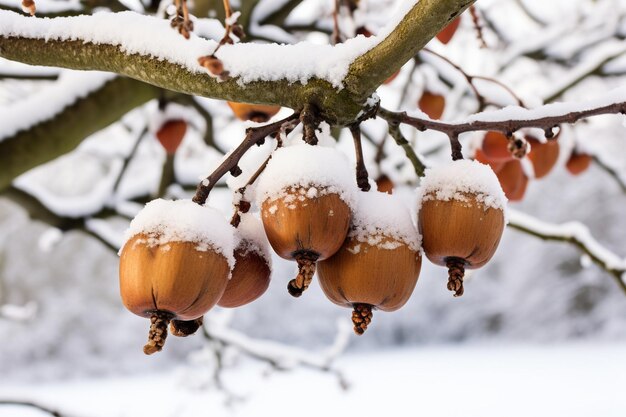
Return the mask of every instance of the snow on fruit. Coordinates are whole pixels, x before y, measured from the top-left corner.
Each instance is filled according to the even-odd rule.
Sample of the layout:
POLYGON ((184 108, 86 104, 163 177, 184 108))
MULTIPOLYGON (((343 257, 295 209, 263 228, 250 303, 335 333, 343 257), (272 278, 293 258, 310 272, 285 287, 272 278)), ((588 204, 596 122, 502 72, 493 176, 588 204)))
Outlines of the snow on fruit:
POLYGON ((419 229, 423 239, 423 249, 428 259, 435 264, 447 267, 449 274, 448 289, 460 297, 464 293, 463 280, 465 269, 479 268, 488 262, 495 253, 504 229, 506 199, 496 176, 489 167, 476 161, 458 160, 443 166, 428 169, 420 187, 419 229))
POLYGON ((355 333, 360 335, 364 333, 371 321, 374 308, 384 311, 394 311, 402 307, 409 299, 416 285, 421 268, 420 237, 412 221, 408 209, 393 196, 379 192, 359 192, 358 202, 347 238, 337 253, 328 259, 318 263, 318 275, 321 288, 329 300, 336 304, 353 309, 352 317, 355 333))
POLYGON ((198 319, 216 304, 224 292, 234 265, 233 251, 234 241, 232 228, 216 210, 198 205, 188 200, 170 201, 159 199, 151 202, 134 218, 126 235, 127 240, 120 252, 120 265, 119 269, 120 291, 123 303, 130 311, 151 321, 148 343, 144 346, 144 353, 150 354, 160 351, 165 343, 168 323, 173 320, 190 321, 198 319))

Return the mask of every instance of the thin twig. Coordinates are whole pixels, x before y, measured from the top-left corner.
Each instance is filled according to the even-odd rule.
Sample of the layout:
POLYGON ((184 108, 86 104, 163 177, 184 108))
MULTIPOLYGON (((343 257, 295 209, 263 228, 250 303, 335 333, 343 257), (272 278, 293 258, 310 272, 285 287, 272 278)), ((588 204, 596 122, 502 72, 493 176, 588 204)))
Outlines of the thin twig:
POLYGON ((244 139, 240 145, 225 159, 219 167, 204 180, 199 183, 193 201, 203 206, 211 190, 215 185, 226 173, 230 172, 236 177, 241 171, 238 166, 240 159, 252 146, 262 144, 267 136, 280 130, 283 125, 293 120, 297 120, 300 114, 296 112, 284 119, 267 125, 255 128, 248 128, 244 139))
POLYGON ((333 32, 331 37, 331 41, 333 45, 341 43, 341 37, 339 25, 340 0, 335 0, 334 4, 333 17, 333 32))
POLYGON ((425 173, 426 166, 413 149, 408 141, 401 132, 399 124, 391 122, 388 123, 389 129, 389 133, 391 137, 395 140, 396 144, 402 147, 405 152, 405 154, 412 164, 414 168, 415 172, 418 177, 423 177, 425 173))
POLYGON ((503 83, 491 77, 472 75, 467 73, 458 65, 453 62, 448 58, 425 47, 422 51, 429 53, 446 62, 463 76, 472 90, 479 103, 479 109, 482 110, 489 104, 486 99, 478 90, 474 83, 475 79, 491 82, 501 87, 511 95, 520 107, 525 107, 524 103, 514 91, 503 83))
POLYGON ((594 155, 593 158, 594 162, 603 170, 611 176, 617 183, 623 192, 626 193, 626 182, 617 170, 607 164, 606 162, 596 155, 594 155))
POLYGON ((526 4, 525 5, 524 0, 515 0, 515 2, 522 11, 532 20, 536 23, 543 27, 545 27, 547 24, 544 20, 539 18, 534 12, 530 10, 526 4))
POLYGON ((350 130, 353 137, 356 159, 356 176, 357 184, 361 191, 368 192, 371 188, 368 172, 365 165, 363 154, 361 139, 361 130, 358 124, 350 126, 350 130))
POLYGON ((7 406, 22 406, 27 407, 34 408, 41 411, 51 415, 55 417, 64 417, 59 411, 53 409, 36 403, 31 401, 9 400, 0 400, 0 405, 7 406))
POLYGON ((348 384, 342 372, 336 368, 333 362, 346 348, 350 332, 348 326, 343 325, 343 322, 338 322, 338 330, 333 344, 324 352, 316 353, 294 347, 265 340, 254 339, 223 324, 209 320, 211 316, 205 316, 204 324, 202 328, 204 337, 213 342, 221 343, 223 347, 232 347, 249 357, 267 363, 273 368, 280 371, 290 370, 296 367, 302 367, 332 374, 337 377, 341 387, 347 390, 348 384))
POLYGON ((145 126, 141 131, 136 139, 132 149, 128 155, 124 159, 122 167, 117 177, 112 189, 115 194, 127 169, 131 161, 134 157, 142 140, 146 135, 149 127, 145 126))
POLYGON ((488 47, 485 41, 483 34, 483 29, 481 24, 479 15, 475 5, 469 7, 469 12, 471 16, 474 27, 476 32, 477 38, 479 40, 481 48, 486 48, 488 47))

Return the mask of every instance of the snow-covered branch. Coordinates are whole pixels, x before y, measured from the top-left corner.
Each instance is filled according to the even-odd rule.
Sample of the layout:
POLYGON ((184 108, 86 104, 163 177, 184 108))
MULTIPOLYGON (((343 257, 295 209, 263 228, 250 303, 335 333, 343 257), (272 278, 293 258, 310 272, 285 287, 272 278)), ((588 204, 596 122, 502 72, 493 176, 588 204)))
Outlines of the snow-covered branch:
POLYGON ((626 87, 621 87, 610 92, 597 99, 576 103, 555 103, 542 106, 532 109, 510 106, 500 110, 484 112, 473 115, 464 120, 452 122, 443 122, 431 120, 423 114, 415 116, 409 116, 406 112, 396 113, 381 108, 379 115, 388 121, 396 124, 401 123, 410 125, 421 131, 428 130, 435 130, 446 134, 450 137, 457 137, 462 133, 478 131, 499 131, 509 135, 522 128, 539 128, 549 132, 555 127, 565 123, 572 124, 582 119, 598 115, 626 113, 626 87))
POLYGON ((0 191, 10 185, 14 178, 34 167, 49 161, 74 149, 83 139, 116 121, 130 110, 158 96, 161 91, 149 85, 126 78, 99 74, 73 75, 66 77, 65 82, 60 82, 16 104, 0 107, 0 191))
POLYGON ((225 311, 222 315, 211 314, 205 317, 203 328, 203 334, 208 340, 221 343, 225 346, 231 347, 252 358, 267 363, 277 370, 291 370, 298 367, 303 367, 330 373, 337 376, 341 385, 345 386, 346 382, 342 374, 333 364, 336 359, 347 347, 351 331, 350 326, 344 325, 344 321, 338 321, 337 333, 333 344, 323 351, 317 353, 307 350, 270 341, 255 339, 233 329, 228 326, 231 311, 225 311))
POLYGON ((561 224, 551 224, 535 218, 529 215, 515 210, 509 209, 509 226, 513 228, 540 238, 544 240, 568 242, 576 246, 595 263, 613 276, 620 288, 626 292, 626 258, 622 258, 602 246, 591 234, 588 228, 580 222, 572 222, 561 224))
POLYGON ((256 103, 278 104, 299 110, 306 104, 314 103, 321 108, 325 120, 340 123, 349 123, 356 117, 364 100, 386 79, 406 62, 452 19, 471 4, 473 0, 423 0, 404 2, 378 36, 366 37, 360 36, 334 46, 303 42, 293 45, 259 44, 235 44, 220 48, 215 56, 220 59, 231 78, 221 82, 210 76, 198 62, 198 58, 214 52, 218 42, 193 36, 187 41, 170 28, 167 21, 130 12, 50 19, 34 19, 0 10, 0 56, 25 63, 89 70, 101 70, 126 75, 170 90, 215 98, 256 103))
POLYGON ((37 304, 34 302, 30 302, 22 306, 15 305, 9 304, 0 305, 0 319, 4 319, 13 321, 24 322, 32 320, 35 316, 37 312, 37 304))
POLYGON ((62 417, 65 415, 60 412, 52 408, 33 401, 19 400, 4 399, 0 399, 0 406, 21 406, 36 409, 44 413, 46 413, 54 417, 62 417))

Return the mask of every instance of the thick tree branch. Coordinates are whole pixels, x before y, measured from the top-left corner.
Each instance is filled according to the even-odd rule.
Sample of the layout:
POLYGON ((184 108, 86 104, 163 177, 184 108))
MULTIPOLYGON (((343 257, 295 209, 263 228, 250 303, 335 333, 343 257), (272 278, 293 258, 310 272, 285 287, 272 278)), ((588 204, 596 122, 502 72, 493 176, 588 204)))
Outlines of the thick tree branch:
POLYGON ((407 62, 420 50, 443 28, 472 4, 475 0, 421 0, 411 8, 402 20, 390 34, 376 46, 358 58, 351 64, 349 73, 344 82, 346 88, 352 92, 358 97, 364 98, 370 95, 373 91, 407 62))
POLYGON ((555 241, 568 242, 572 244, 585 254, 595 263, 611 275, 622 290, 626 293, 626 260, 614 254, 597 242, 585 225, 577 222, 572 222, 559 225, 547 223, 523 213, 509 209, 509 226, 512 228, 542 239, 549 241, 555 241))
POLYGON ((360 112, 361 104, 354 101, 346 89, 337 91, 329 82, 317 79, 310 80, 306 85, 287 81, 258 81, 241 85, 233 78, 226 81, 219 81, 204 72, 192 72, 180 65, 155 58, 136 54, 128 55, 117 46, 102 44, 85 43, 81 41, 46 41, 42 39, 9 38, 0 36, 0 56, 11 60, 36 65, 43 65, 84 70, 99 70, 117 73, 166 89, 187 94, 240 102, 267 104, 278 104, 282 106, 298 109, 305 103, 313 103, 319 108, 324 110, 324 119, 340 124, 350 122, 360 112))
MULTIPOLYGON (((339 89, 328 81, 320 78, 311 78, 304 84, 285 79, 278 79, 274 81, 253 81, 242 84, 237 77, 221 82, 211 77, 198 65, 197 69, 191 64, 192 58, 169 52, 167 58, 162 55, 163 49, 158 45, 127 46, 125 38, 106 37, 84 40, 79 32, 69 39, 66 30, 60 30, 59 25, 16 16, 2 15, 10 12, 0 12, 0 18, 13 24, 6 28, 0 27, 0 57, 36 65, 45 65, 84 70, 101 70, 125 75, 170 90, 184 93, 234 101, 267 104, 277 104, 299 110, 305 105, 312 104, 321 110, 321 116, 330 123, 347 124, 353 122, 366 98, 385 80, 405 63, 451 20, 471 4, 473 0, 422 0, 412 7, 396 27, 378 44, 352 62, 344 82, 345 88, 339 89), (50 31, 47 36, 30 36, 34 21, 42 32, 50 31)), ((110 19, 109 24, 144 26, 147 31, 169 30, 167 26, 148 18, 126 13, 122 16, 68 18, 63 26, 71 25, 72 19, 93 20, 105 25, 104 19, 110 19)), ((197 50, 208 49, 202 53, 198 52, 198 58, 216 47, 215 42, 207 41, 203 44, 196 37, 193 43, 171 45, 173 49, 185 50, 192 54, 197 50)), ((282 46, 287 54, 288 46, 282 46)))
MULTIPOLYGON (((126 78, 119 77, 108 82, 98 90, 79 99, 52 118, 0 141, 0 190, 6 188, 15 177, 41 164, 49 161, 74 149, 88 136, 115 122, 132 109, 160 95, 160 90, 149 85, 126 78)), ((30 110, 36 113, 37 107, 30 110)), ((46 102, 40 106, 47 106, 46 102)))

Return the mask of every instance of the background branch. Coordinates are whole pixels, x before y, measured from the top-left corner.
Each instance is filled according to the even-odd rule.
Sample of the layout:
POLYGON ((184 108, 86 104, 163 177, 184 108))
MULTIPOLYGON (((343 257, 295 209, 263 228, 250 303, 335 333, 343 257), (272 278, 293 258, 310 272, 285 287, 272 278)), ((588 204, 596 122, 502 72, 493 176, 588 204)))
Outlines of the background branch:
POLYGON ((509 208, 508 212, 509 216, 509 227, 547 241, 554 241, 567 242, 572 244, 585 254, 595 263, 611 275, 622 290, 626 293, 626 259, 621 258, 602 246, 591 234, 588 228, 581 223, 575 222, 571 222, 559 225, 545 222, 528 215, 509 208))
MULTIPOLYGON (((51 119, 39 123, 26 130, 22 130, 11 136, 0 140, 0 191, 8 186, 15 177, 37 166, 54 159, 75 149, 85 138, 117 121, 130 110, 160 95, 160 90, 147 84, 122 77, 118 77, 105 84, 99 89, 82 98, 77 99, 73 104, 63 109, 51 119)), ((47 102, 42 102, 40 106, 46 106, 47 102)), ((31 112, 36 112, 38 108, 32 108, 31 112)))

